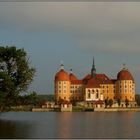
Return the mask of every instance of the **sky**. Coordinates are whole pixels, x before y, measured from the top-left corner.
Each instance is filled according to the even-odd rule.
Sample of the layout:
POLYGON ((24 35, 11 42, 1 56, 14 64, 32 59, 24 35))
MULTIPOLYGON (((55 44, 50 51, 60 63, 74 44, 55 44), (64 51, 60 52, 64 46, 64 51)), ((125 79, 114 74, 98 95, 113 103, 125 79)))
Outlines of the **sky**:
POLYGON ((125 63, 127 67, 134 77, 136 85, 136 93, 140 94, 140 58, 139 60, 140 52, 140 2, 0 2, 0 46, 15 46, 19 48, 24 48, 27 53, 32 65, 36 68, 36 72, 34 80, 30 86, 29 91, 35 91, 39 94, 54 94, 54 80, 55 74, 59 71, 61 62, 62 60, 66 71, 69 72, 72 67, 73 73, 80 79, 90 72, 94 55, 97 73, 105 73, 110 78, 117 78, 117 73, 122 69, 122 65, 125 63))

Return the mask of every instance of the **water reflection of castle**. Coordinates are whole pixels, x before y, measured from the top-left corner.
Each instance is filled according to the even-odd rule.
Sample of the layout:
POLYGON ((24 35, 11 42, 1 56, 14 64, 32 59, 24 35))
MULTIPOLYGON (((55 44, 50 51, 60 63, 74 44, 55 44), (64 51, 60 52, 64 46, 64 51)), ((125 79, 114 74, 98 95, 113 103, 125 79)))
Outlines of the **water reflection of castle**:
POLYGON ((111 79, 107 76, 104 74, 100 74, 96 73, 96 69, 94 63, 94 58, 93 60, 93 64, 91 69, 91 73, 86 75, 84 78, 79 80, 73 73, 71 68, 70 74, 69 74, 64 70, 64 66, 65 65, 61 64, 61 68, 59 72, 56 73, 55 78, 55 97, 56 101, 64 100, 67 101, 73 101, 71 100, 80 101, 102 101, 108 98, 108 99, 112 99, 114 101, 118 99, 122 100, 120 101, 124 101, 127 99, 130 101, 135 101, 135 84, 134 79, 132 75, 129 71, 129 70, 124 67, 126 66, 123 66, 122 70, 117 74, 117 78, 115 79, 111 79))

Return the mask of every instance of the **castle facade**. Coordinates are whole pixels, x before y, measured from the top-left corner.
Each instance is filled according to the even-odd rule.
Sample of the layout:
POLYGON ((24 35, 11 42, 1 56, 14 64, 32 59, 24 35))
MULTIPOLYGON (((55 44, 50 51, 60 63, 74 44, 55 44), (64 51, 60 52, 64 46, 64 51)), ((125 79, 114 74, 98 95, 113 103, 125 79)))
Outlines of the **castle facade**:
POLYGON ((93 64, 91 69, 91 73, 86 75, 83 79, 78 79, 73 73, 71 69, 70 73, 69 73, 64 70, 64 66, 62 63, 59 72, 56 73, 54 82, 55 88, 54 86, 55 94, 55 99, 57 102, 62 100, 67 101, 85 101, 89 102, 94 101, 103 101, 106 99, 111 99, 114 101, 120 99, 121 101, 125 101, 126 99, 129 101, 135 101, 135 82, 133 77, 129 70, 124 67, 118 72, 117 77, 116 79, 112 79, 108 77, 108 76, 104 74, 100 74, 96 73, 96 69, 94 63, 94 58, 93 60, 93 64))

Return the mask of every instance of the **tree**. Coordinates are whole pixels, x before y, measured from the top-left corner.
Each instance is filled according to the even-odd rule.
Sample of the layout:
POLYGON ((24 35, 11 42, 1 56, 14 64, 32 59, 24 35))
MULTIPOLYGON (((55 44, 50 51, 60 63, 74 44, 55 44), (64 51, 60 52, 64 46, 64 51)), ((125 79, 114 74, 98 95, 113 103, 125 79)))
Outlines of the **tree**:
POLYGON ((25 101, 26 99, 27 105, 31 104, 29 105, 36 105, 37 103, 37 101, 38 97, 37 99, 37 94, 34 90, 31 94, 25 96, 25 101))
POLYGON ((110 107, 113 105, 113 100, 111 99, 109 99, 108 103, 110 107))
POLYGON ((38 96, 36 92, 34 90, 33 92, 27 95, 22 96, 18 96, 17 101, 18 99, 18 105, 37 105, 38 101, 38 96))
POLYGON ((108 96, 105 100, 105 108, 107 108, 107 107, 109 104, 108 96))
POLYGON ((119 99, 118 97, 117 101, 119 108, 121 104, 121 102, 120 97, 119 99))
POLYGON ((29 58, 27 58, 27 54, 24 49, 18 49, 14 46, 9 47, 9 46, 4 47, 0 46, 0 93, 4 94, 3 96, 5 101, 4 101, 6 105, 12 105, 16 103, 17 98, 20 94, 21 93, 27 91, 28 87, 32 81, 35 73, 35 68, 28 66, 30 65, 29 58))
POLYGON ((138 94, 136 94, 135 97, 136 101, 138 106, 140 106, 140 95, 138 94))
POLYGON ((4 94, 4 93, 0 91, 0 111, 4 110, 3 109, 4 103, 4 97, 5 99, 4 94))
POLYGON ((129 103, 128 99, 126 97, 125 101, 126 109, 128 107, 129 103))

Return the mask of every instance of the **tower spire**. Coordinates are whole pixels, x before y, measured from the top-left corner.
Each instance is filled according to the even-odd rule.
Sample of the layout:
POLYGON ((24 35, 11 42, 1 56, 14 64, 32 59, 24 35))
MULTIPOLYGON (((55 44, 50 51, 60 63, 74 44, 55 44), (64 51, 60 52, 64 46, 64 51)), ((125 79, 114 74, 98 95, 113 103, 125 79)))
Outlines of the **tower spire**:
POLYGON ((72 68, 71 70, 70 68, 70 74, 74 73, 73 72, 72 68))
POLYGON ((64 65, 62 60, 61 62, 60 69, 63 70, 64 70, 64 65))
POLYGON ((127 70, 126 65, 127 64, 123 63, 122 70, 127 70))
POLYGON ((94 77, 96 76, 96 70, 94 62, 94 56, 93 58, 93 62, 91 72, 91 76, 94 77))

